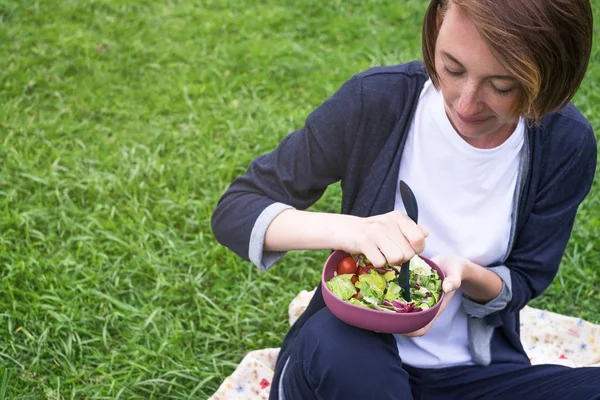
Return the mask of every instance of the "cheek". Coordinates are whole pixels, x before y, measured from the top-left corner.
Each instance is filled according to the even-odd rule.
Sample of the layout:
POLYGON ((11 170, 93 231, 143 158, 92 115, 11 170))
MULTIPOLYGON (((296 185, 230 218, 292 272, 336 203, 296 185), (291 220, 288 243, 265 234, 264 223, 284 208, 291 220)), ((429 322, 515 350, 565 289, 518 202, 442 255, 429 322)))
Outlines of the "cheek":
POLYGON ((520 91, 517 91, 507 96, 500 97, 496 95, 491 97, 488 104, 500 118, 507 120, 511 120, 515 118, 515 110, 518 108, 521 97, 520 91))
POLYGON ((496 115, 503 119, 510 119, 514 118, 513 113, 516 103, 516 101, 509 97, 509 98, 496 100, 492 102, 488 102, 488 106, 493 110, 496 115))

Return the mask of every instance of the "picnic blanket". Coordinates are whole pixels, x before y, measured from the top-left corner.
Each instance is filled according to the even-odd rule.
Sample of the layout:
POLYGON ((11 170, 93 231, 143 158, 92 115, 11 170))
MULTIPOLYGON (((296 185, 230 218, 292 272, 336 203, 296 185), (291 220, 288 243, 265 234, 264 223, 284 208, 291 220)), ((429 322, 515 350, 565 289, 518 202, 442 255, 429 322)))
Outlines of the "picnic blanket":
MULTIPOLYGON (((533 364, 558 364, 572 367, 591 366, 600 366, 600 325, 596 325, 581 319, 562 315, 526 306, 521 312, 521 339, 528 356, 533 364)), ((268 399, 275 364, 280 348, 267 348, 251 351, 245 356, 232 374, 224 380, 218 390, 208 400, 245 400, 268 399)), ((306 308, 315 291, 302 290, 291 302, 288 309, 290 326, 294 323, 306 308)))

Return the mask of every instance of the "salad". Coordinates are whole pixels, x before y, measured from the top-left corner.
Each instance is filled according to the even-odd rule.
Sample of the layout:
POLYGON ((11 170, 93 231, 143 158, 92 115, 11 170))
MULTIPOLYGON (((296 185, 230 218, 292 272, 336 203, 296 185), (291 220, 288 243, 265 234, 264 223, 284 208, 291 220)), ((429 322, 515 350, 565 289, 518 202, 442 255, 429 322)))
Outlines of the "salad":
POLYGON ((396 283, 401 266, 387 266, 375 269, 363 254, 345 257, 341 260, 333 277, 326 284, 329 290, 336 296, 345 301, 358 306, 397 313, 408 313, 422 311, 432 307, 438 302, 441 296, 441 281, 437 272, 428 265, 423 259, 416 255, 410 260, 410 272, 409 277, 411 302, 406 302, 403 298, 403 289, 396 283))

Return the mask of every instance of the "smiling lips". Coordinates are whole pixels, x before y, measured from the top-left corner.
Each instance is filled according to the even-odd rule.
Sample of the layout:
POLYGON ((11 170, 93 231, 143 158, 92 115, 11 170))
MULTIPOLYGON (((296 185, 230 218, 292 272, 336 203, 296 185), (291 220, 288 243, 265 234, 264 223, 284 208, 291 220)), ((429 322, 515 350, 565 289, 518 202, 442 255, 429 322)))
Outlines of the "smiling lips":
POLYGON ((458 116, 460 120, 464 123, 468 125, 478 125, 486 121, 489 117, 483 118, 468 118, 463 116, 459 113, 457 113, 458 116))

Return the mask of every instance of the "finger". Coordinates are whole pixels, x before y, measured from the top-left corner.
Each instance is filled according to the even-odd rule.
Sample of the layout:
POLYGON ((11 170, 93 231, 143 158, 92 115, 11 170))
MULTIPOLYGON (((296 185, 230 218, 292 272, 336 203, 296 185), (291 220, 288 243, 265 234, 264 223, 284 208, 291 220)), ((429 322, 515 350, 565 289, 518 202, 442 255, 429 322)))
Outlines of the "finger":
POLYGON ((406 334, 403 336, 412 337, 419 337, 425 335, 431 327, 437 318, 437 316, 440 314, 438 313, 435 318, 424 327, 419 329, 419 330, 406 334))
POLYGON ((461 281, 458 277, 452 276, 447 276, 444 280, 442 286, 443 291, 447 294, 453 292, 458 289, 461 285, 461 281))
POLYGON ((390 265, 400 265, 407 260, 411 253, 414 253, 411 247, 404 241, 404 237, 398 232, 398 233, 394 239, 389 237, 383 238, 379 244, 379 249, 386 259, 390 265), (397 239, 399 234, 402 239, 397 239))
POLYGON ((420 337, 424 335, 427 332, 428 328, 428 326, 426 330, 426 328, 422 328, 416 331, 409 333, 403 335, 403 336, 410 337, 420 337))
POLYGON ((416 253, 414 249, 407 239, 404 235, 399 226, 396 226, 397 233, 395 241, 402 251, 404 256, 398 265, 413 258, 416 253))
POLYGON ((400 261, 404 262, 407 261, 413 258, 416 253, 412 246, 406 241, 402 240, 399 244, 399 246, 401 249, 404 256, 403 260, 400 261))
POLYGON ((383 267, 386 263, 386 259, 385 257, 376 245, 370 245, 365 247, 362 253, 364 254, 374 267, 383 267))
POLYGON ((418 225, 418 226, 421 230, 423 234, 425 237, 426 239, 430 234, 430 233, 427 228, 424 227, 420 225, 418 225))
POLYGON ((398 218, 397 221, 398 227, 415 253, 419 254, 424 250, 425 246, 425 236, 421 228, 412 221, 411 219, 404 215, 402 215, 402 218, 398 218))

